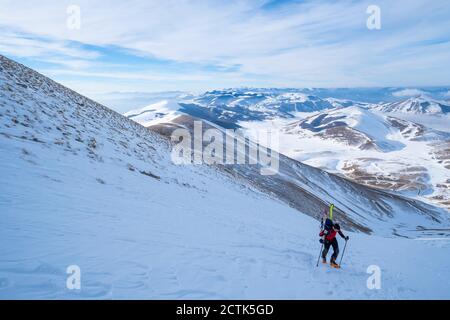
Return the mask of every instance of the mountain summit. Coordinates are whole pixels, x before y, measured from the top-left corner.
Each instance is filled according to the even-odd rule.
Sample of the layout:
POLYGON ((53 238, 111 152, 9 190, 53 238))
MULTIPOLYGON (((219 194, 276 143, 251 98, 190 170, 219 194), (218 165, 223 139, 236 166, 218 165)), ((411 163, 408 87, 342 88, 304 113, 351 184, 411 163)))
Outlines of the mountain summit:
POLYGON ((382 104, 375 109, 385 112, 392 112, 416 114, 432 114, 436 115, 441 114, 450 114, 450 105, 446 102, 435 100, 424 95, 420 95, 418 96, 409 98, 409 99, 397 102, 382 104))

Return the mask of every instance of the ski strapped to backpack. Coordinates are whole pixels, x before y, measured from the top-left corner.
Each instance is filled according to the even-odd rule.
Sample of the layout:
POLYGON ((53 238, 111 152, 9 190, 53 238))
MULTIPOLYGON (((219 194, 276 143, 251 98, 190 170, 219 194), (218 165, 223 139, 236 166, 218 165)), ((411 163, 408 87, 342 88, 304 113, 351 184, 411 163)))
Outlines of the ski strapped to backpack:
POLYGON ((323 219, 322 217, 321 229, 327 231, 327 232, 330 231, 333 226, 333 214, 334 204, 330 204, 329 208, 329 212, 327 213, 325 209, 324 214, 325 212, 323 219), (325 217, 325 223, 323 220, 325 217))
POLYGON ((325 231, 325 233, 323 237, 322 245, 320 251, 316 266, 318 267, 320 259, 324 245, 324 242, 326 235, 332 229, 333 225, 332 219, 333 217, 333 212, 334 204, 330 204, 328 212, 325 208, 324 213, 321 220, 321 224, 320 229, 324 231, 325 231))

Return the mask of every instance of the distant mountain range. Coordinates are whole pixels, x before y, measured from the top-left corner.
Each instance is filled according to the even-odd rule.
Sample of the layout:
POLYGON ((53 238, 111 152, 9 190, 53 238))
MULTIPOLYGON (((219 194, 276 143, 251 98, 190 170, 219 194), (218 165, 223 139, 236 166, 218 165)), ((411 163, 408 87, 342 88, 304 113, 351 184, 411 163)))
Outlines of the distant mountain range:
MULTIPOLYGON (((199 95, 180 95, 162 100, 170 101, 171 109, 207 120, 227 128, 238 128, 241 121, 262 121, 277 118, 296 119, 299 113, 310 113, 329 109, 355 106, 368 109, 372 108, 384 112, 397 112, 413 114, 430 114, 437 115, 450 113, 450 105, 447 101, 435 99, 427 95, 420 94, 409 98, 400 98, 404 93, 400 90, 392 88, 384 89, 333 89, 297 89, 230 89, 209 91, 199 95), (376 103, 372 102, 377 92, 379 97, 376 103), (383 98, 389 97, 393 101, 384 102, 383 98), (400 96, 394 96, 398 92, 402 93, 400 96), (338 96, 331 96, 334 92, 338 96), (356 95, 350 96, 352 92, 356 95), (343 96, 352 98, 343 98, 343 96)), ((134 110, 134 114, 128 112, 124 114, 130 117, 135 116, 141 111, 148 113, 148 107, 134 110)), ((444 95, 446 88, 439 90, 431 91, 436 96, 440 94, 444 95)), ((158 108, 157 112, 162 115, 168 111, 158 108)))
POLYGON ((293 158, 325 170, 342 175, 360 183, 387 190, 403 193, 450 208, 450 125, 450 105, 444 100, 437 100, 428 94, 445 96, 447 88, 435 89, 424 95, 424 90, 410 90, 394 88, 383 89, 338 89, 334 90, 316 89, 233 89, 209 91, 199 95, 193 95, 154 104, 142 109, 124 114, 145 126, 153 126, 159 123, 170 123, 178 115, 183 114, 206 120, 224 128, 243 129, 247 134, 254 135, 259 130, 270 128, 278 132, 281 136, 279 152, 293 158), (398 101, 374 103, 369 102, 377 92, 382 98, 389 95, 398 101), (348 98, 352 92, 359 98, 369 95, 370 99, 363 101, 348 98), (412 97, 402 97, 407 94, 416 94, 412 97), (327 96, 332 93, 336 93, 338 97, 327 96))
POLYGON ((397 112, 401 113, 422 114, 446 114, 450 113, 450 103, 443 101, 438 101, 428 97, 420 95, 422 96, 413 97, 403 101, 381 104, 375 108, 384 112, 397 112))

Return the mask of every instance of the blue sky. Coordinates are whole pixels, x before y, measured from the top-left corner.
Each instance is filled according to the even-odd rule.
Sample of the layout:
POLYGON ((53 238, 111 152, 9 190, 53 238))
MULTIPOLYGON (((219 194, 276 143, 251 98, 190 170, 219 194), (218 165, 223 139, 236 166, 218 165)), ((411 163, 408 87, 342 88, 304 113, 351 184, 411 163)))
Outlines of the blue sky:
POLYGON ((201 91, 215 88, 248 86, 259 87, 310 87, 433 86, 450 85, 450 3, 446 1, 403 0, 397 1, 290 1, 286 0, 194 1, 181 0, 155 1, 142 0, 124 1, 113 0, 107 1, 47 1, 18 1, 0 0, 0 53, 17 60, 80 92, 93 97, 110 92, 150 92, 174 90, 201 91), (381 30, 369 30, 366 26, 368 15, 365 11, 370 4, 381 8, 381 30), (67 27, 68 5, 77 5, 81 10, 80 30, 72 30, 67 27))

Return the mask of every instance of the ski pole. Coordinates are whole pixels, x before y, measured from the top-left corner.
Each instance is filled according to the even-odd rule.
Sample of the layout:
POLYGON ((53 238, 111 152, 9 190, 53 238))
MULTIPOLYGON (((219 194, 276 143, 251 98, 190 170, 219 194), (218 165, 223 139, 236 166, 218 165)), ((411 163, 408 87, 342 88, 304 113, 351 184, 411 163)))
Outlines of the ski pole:
POLYGON ((345 251, 347 244, 348 240, 346 240, 345 243, 342 255, 341 256, 340 262, 339 265, 340 267, 343 259, 344 253, 345 255, 345 251))
POLYGON ((322 243, 321 249, 319 255, 317 262, 316 267, 318 267, 320 259, 320 257, 322 254, 322 252, 324 244, 322 243))

